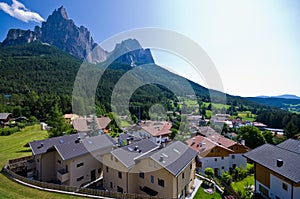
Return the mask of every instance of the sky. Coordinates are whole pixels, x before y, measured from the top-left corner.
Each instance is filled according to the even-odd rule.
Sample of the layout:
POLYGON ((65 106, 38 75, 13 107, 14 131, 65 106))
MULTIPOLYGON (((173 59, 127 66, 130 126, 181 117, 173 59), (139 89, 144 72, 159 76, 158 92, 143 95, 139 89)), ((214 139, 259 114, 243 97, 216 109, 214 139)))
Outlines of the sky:
MULTIPOLYGON (((300 13, 300 1, 294 0, 225 0, 189 0, 185 1, 173 0, 153 0, 149 1, 143 0, 90 0, 82 1, 76 0, 70 1, 64 0, 60 1, 56 0, 47 1, 33 0, 0 0, 0 38, 2 42, 10 28, 33 29, 35 25, 40 25, 56 9, 63 5, 67 11, 69 18, 73 19, 76 25, 83 25, 89 29, 95 41, 99 43, 121 32, 137 28, 154 27, 175 31, 186 36, 197 43, 207 54, 213 62, 221 78, 225 93, 246 97, 263 95, 272 96, 284 94, 294 94, 300 96, 300 13)), ((196 76, 187 62, 175 56, 154 50, 153 54, 156 62, 194 81, 207 86, 204 80, 196 76)))

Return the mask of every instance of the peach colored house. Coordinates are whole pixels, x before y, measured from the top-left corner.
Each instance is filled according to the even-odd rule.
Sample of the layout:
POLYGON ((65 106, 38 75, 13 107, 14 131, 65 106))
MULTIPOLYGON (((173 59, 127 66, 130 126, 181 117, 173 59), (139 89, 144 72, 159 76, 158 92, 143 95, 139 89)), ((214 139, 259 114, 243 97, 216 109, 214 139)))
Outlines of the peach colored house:
POLYGON ((105 188, 111 191, 116 191, 126 193, 130 193, 145 194, 153 196, 158 196, 172 198, 184 198, 191 190, 194 184, 195 172, 195 157, 197 156, 197 152, 189 147, 185 144, 179 141, 171 143, 164 148, 147 139, 142 140, 134 143, 114 150, 109 154, 105 154, 103 157, 103 161, 105 164, 103 168, 103 182, 105 188))

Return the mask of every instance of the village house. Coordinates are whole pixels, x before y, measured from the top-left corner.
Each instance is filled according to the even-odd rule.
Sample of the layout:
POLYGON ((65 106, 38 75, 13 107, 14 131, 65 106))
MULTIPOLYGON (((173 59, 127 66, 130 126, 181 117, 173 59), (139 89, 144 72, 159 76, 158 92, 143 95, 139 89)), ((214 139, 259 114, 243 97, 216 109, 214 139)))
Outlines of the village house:
POLYGON ((11 114, 11 113, 0 113, 0 125, 3 127, 7 122, 8 124, 11 114))
POLYGON ((193 187, 195 175, 195 157, 197 156, 197 152, 190 148, 185 144, 179 141, 174 142, 169 144, 165 147, 160 146, 148 139, 145 139, 114 150, 110 154, 106 154, 102 157, 105 164, 103 174, 103 179, 104 187, 110 191, 113 191, 129 193, 146 194, 153 196, 158 196, 172 198, 179 198, 187 196, 193 187))
POLYGON ((107 133, 109 130, 109 125, 111 121, 109 117, 106 117, 102 116, 99 118, 98 119, 95 115, 94 117, 85 118, 81 117, 78 117, 72 120, 72 122, 71 122, 74 129, 79 133, 89 133, 100 134, 107 133))
POLYGON ((140 124, 135 126, 128 130, 128 134, 131 134, 132 136, 139 137, 143 139, 150 139, 157 143, 156 144, 160 145, 161 143, 165 143, 169 141, 169 136, 171 133, 172 122, 162 121, 142 121, 140 124))
POLYGON ((115 141, 107 135, 100 135, 93 137, 89 137, 82 139, 79 134, 72 134, 39 141, 34 141, 29 143, 32 153, 33 159, 27 163, 27 175, 37 180, 47 182, 51 182, 66 185, 76 186, 80 187, 100 177, 102 172, 102 155, 110 152, 115 144, 115 141))
POLYGON ((245 157, 254 162, 254 168, 255 188, 255 192, 261 194, 264 198, 281 199, 296 199, 300 198, 300 141, 291 139, 289 139, 277 145, 265 144, 255 149, 244 154, 245 157))
POLYGON ((200 172, 204 173, 205 169, 209 167, 214 169, 215 176, 219 176, 223 172, 227 171, 231 172, 234 168, 238 167, 242 167, 246 168, 246 158, 241 155, 248 151, 248 148, 242 144, 236 142, 226 138, 218 134, 219 135, 215 134, 207 137, 205 137, 198 135, 186 141, 189 146, 198 152, 197 163, 197 168, 200 172))

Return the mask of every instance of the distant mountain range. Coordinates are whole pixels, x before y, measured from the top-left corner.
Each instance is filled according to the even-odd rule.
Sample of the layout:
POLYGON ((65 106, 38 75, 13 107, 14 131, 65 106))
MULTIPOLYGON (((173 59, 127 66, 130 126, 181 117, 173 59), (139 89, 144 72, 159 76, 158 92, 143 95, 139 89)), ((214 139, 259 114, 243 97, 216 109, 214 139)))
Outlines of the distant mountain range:
POLYGON ((300 97, 299 97, 295 95, 287 94, 283 94, 285 95, 271 96, 263 96, 265 95, 261 96, 257 96, 257 98, 274 98, 289 99, 299 99, 300 101, 300 97))

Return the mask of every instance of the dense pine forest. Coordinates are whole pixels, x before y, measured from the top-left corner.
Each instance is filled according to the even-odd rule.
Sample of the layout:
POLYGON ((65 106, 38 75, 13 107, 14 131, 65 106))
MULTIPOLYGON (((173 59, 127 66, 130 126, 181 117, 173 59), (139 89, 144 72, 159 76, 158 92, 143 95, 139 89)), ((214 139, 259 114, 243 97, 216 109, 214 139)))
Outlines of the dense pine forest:
MULTIPOLYGON (((74 82, 82 61, 52 46, 35 42, 35 43, 13 46, 0 46, 0 112, 10 112, 15 117, 24 116, 28 117, 33 116, 40 120, 47 120, 52 109, 56 104, 63 114, 72 112, 72 94, 74 82)), ((299 114, 293 113, 271 106, 260 104, 241 97, 226 95, 228 108, 224 110, 217 110, 220 112, 236 115, 238 111, 249 111, 257 116, 256 120, 264 123, 273 128, 286 128, 290 131, 295 132, 299 132, 300 128, 300 118, 299 114)), ((131 105, 130 112, 136 116, 141 112, 141 119, 149 119, 148 110, 153 104, 160 103, 164 106, 166 110, 175 109, 169 105, 170 100, 176 100, 176 96, 169 90, 163 86, 154 84, 149 84, 141 87, 135 91, 130 100, 131 105)), ((113 62, 105 71, 98 84, 96 95, 96 110, 97 114, 104 114, 112 111, 110 106, 112 92, 116 84, 123 75, 133 67, 123 63, 113 62)), ((209 93, 207 89, 199 85, 189 81, 197 96, 198 104, 210 102, 209 93)), ((155 65, 148 66, 148 70, 155 71, 160 74, 155 78, 160 78, 171 73, 155 65)), ((180 83, 184 78, 172 74, 172 80, 180 89, 180 83)), ((95 65, 89 64, 90 70, 101 70, 101 64, 95 65)), ((204 112, 200 108, 199 113, 204 112)), ((178 107, 176 111, 181 111, 178 107)))

